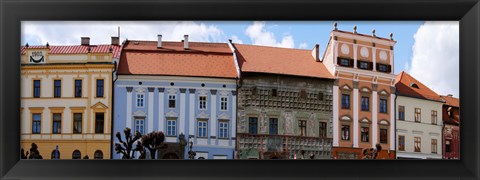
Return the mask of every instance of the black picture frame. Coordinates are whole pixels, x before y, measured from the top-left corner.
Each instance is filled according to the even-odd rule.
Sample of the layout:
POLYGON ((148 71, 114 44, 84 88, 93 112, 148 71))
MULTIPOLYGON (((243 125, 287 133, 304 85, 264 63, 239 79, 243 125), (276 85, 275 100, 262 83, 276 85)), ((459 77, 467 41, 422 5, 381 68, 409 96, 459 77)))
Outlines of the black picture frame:
POLYGON ((327 0, 323 1, 305 0, 247 0, 243 1, 233 0, 181 0, 177 1, 125 0, 110 1, 104 0, 37 0, 0 0, 0 110, 0 178, 5 179, 100 179, 245 179, 249 178, 262 179, 457 179, 478 179, 480 175, 479 156, 480 151, 479 96, 480 5, 478 0, 363 0, 359 1, 345 0, 327 0), (462 124, 461 125, 461 160, 446 161, 442 160, 427 160, 419 161, 405 160, 383 161, 333 160, 305 161, 279 160, 192 161, 154 160, 149 161, 141 160, 70 160, 48 161, 20 160, 19 144, 20 140, 20 47, 20 25, 22 20, 456 20, 460 21, 460 95, 462 124))

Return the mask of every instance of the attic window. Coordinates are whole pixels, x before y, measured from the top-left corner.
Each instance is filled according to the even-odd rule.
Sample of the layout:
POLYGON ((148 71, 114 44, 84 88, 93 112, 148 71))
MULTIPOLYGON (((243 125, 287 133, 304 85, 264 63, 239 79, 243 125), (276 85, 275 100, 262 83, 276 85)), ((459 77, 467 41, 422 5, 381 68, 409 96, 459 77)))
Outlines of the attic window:
POLYGON ((410 85, 411 87, 419 89, 418 85, 414 83, 411 83, 410 85))

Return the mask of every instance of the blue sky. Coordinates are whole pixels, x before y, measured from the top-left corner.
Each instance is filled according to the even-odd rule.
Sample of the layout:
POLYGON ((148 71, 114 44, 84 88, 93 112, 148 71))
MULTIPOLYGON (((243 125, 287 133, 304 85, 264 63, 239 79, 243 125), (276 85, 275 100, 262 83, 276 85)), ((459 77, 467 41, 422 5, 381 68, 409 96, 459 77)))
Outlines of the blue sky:
MULTIPOLYGON (((204 21, 110 21, 106 22, 96 21, 24 21, 22 25, 22 44, 28 43, 32 45, 46 44, 48 41, 50 45, 80 45, 80 37, 85 36, 91 37, 91 44, 110 43, 110 37, 117 35, 119 25, 121 30, 121 41, 126 39, 145 40, 156 40, 158 34, 162 34, 165 40, 174 41, 182 40, 184 34, 188 34, 191 41, 225 42, 230 39, 237 43, 308 49, 312 49, 315 44, 319 44, 322 55, 328 42, 329 34, 333 28, 334 21, 204 21)), ((395 73, 406 71, 438 93, 443 94, 453 94, 458 97, 459 78, 458 71, 459 66, 458 45, 458 22, 393 21, 338 21, 338 30, 353 31, 353 26, 357 25, 357 32, 364 34, 371 34, 372 29, 376 29, 376 35, 382 37, 389 37, 389 33, 393 33, 393 37, 397 42, 395 49, 395 73)))

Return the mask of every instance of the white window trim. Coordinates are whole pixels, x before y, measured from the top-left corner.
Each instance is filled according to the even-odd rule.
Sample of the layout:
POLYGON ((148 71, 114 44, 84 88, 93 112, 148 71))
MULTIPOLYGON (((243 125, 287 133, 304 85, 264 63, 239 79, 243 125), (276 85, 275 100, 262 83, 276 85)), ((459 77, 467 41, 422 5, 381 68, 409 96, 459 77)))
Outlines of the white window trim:
POLYGON ((135 133, 138 129, 137 128, 137 121, 143 121, 142 125, 143 127, 143 134, 141 135, 145 134, 145 119, 143 118, 135 118, 134 123, 134 127, 135 133))
POLYGON ((203 119, 199 119, 198 121, 197 119, 197 124, 196 128, 197 130, 196 137, 199 138, 208 138, 208 129, 209 123, 208 125, 208 120, 203 119), (199 127, 200 122, 204 122, 206 123, 205 128, 205 136, 200 136, 200 131, 199 133, 200 125, 199 127))
POLYGON ((204 95, 200 96, 198 96, 198 103, 199 101, 198 108, 200 110, 207 110, 208 108, 207 109, 208 105, 208 96, 204 95), (201 100, 200 99, 201 97, 205 97, 205 108, 202 109, 201 106, 201 100))
POLYGON ((166 122, 166 133, 165 133, 167 137, 172 137, 177 136, 177 119, 167 119, 166 122), (175 134, 173 135, 169 135, 168 132, 168 126, 169 128, 168 122, 171 121, 175 121, 174 130, 175 128, 175 134))
POLYGON ((230 131, 229 124, 231 124, 227 121, 219 121, 218 128, 218 138, 225 139, 231 138, 230 137, 230 136, 229 129, 230 131), (227 129, 226 137, 220 137, 221 128, 220 124, 221 124, 224 123, 226 124, 226 131, 227 129))
POLYGON ((144 108, 145 106, 145 93, 137 93, 136 96, 136 102, 135 100, 136 104, 136 107, 139 108, 144 108), (139 95, 143 95, 142 100, 143 98, 143 101, 142 106, 139 106, 138 99, 139 101, 139 95))
POLYGON ((220 110, 223 111, 228 111, 229 110, 228 106, 229 102, 229 100, 228 96, 220 96, 220 110), (226 98, 226 109, 222 109, 222 98, 226 98))
POLYGON ((168 99, 167 103, 168 109, 176 109, 177 105, 177 101, 176 94, 168 94, 168 99), (175 100, 175 107, 173 108, 171 108, 169 103, 171 99, 170 100, 170 96, 173 96, 175 98, 172 100, 175 100))

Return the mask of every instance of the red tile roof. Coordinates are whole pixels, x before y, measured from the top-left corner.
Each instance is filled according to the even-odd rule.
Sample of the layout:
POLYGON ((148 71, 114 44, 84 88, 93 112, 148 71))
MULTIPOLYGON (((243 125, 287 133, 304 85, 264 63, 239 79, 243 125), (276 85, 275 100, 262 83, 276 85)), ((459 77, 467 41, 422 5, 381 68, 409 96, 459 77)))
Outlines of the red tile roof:
POLYGON ((235 48, 238 50, 237 57, 241 72, 248 72, 267 73, 289 75, 333 79, 333 77, 322 62, 317 62, 312 55, 310 50, 296 49, 261 46, 255 45, 235 44, 235 48))
POLYGON ((110 52, 110 48, 112 48, 113 56, 114 58, 118 58, 120 55, 120 46, 116 45, 92 45, 88 46, 84 45, 68 45, 66 46, 31 46, 27 47, 25 46, 21 46, 21 55, 25 54, 25 49, 43 49, 48 48, 49 50, 48 54, 84 54, 88 53, 88 48, 90 48, 90 52, 93 53, 108 53, 110 52))
POLYGON ((211 43, 189 42, 189 49, 184 51, 183 42, 162 42, 162 48, 157 48, 157 41, 129 41, 126 42, 122 51, 119 65, 118 74, 123 75, 166 75, 187 76, 210 77, 234 78, 238 77, 232 52, 227 43, 211 43))
POLYGON ((450 96, 441 96, 443 95, 439 96, 446 101, 445 104, 449 106, 458 107, 460 107, 459 100, 460 99, 450 96))
POLYGON ((436 93, 420 82, 407 73, 403 71, 397 76, 395 87, 398 95, 411 97, 425 99, 436 101, 443 102, 443 99, 436 93), (418 88, 412 87, 413 84, 417 84, 418 88))

